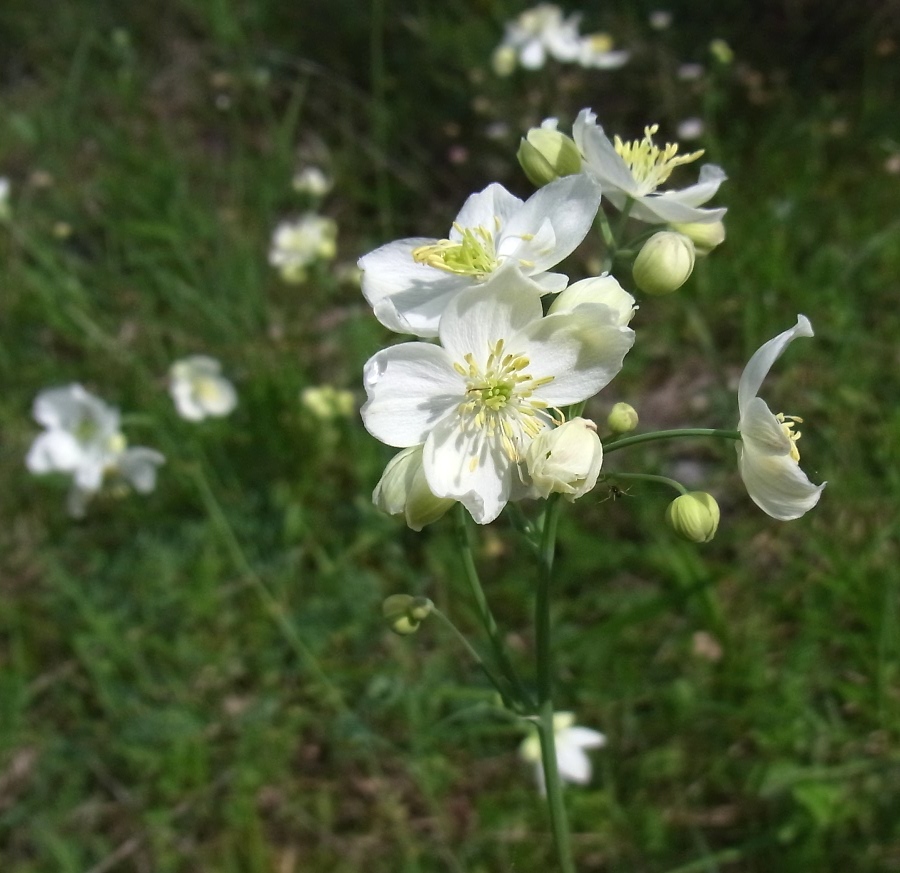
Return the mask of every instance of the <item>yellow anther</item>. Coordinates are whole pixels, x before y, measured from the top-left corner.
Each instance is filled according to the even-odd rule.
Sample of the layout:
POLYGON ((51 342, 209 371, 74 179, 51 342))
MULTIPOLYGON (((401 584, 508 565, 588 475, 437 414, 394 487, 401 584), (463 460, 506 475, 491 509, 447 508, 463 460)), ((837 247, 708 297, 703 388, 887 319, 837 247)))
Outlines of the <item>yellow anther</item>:
POLYGON ((701 150, 683 155, 678 155, 679 144, 669 143, 662 149, 653 143, 653 136, 658 130, 658 125, 646 126, 644 139, 625 142, 617 135, 614 140, 614 148, 629 168, 639 188, 639 194, 650 194, 668 179, 675 167, 695 161, 705 153, 701 150))

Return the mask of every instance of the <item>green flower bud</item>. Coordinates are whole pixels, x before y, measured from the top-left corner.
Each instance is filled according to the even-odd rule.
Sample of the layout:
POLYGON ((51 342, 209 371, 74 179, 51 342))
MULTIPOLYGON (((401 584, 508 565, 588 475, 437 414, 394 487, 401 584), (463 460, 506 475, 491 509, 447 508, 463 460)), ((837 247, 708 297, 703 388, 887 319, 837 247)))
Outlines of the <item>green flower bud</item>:
POLYGON ((517 154, 517 158, 528 179, 537 187, 541 187, 561 177, 580 173, 582 168, 582 158, 577 146, 571 138, 556 130, 556 119, 548 119, 541 127, 529 129, 527 136, 522 139, 517 154))
POLYGON ((666 513, 666 521, 680 537, 688 541, 699 543, 709 542, 715 534, 718 526, 720 515, 718 504, 710 494, 703 492, 690 492, 675 499, 668 507, 666 513))
POLYGON ((615 434, 621 434, 629 432, 633 430, 637 427, 639 420, 637 412, 630 404, 623 402, 618 402, 612 407, 607 420, 607 424, 610 430, 615 434))
POLYGON ((636 286, 647 294, 660 295, 671 293, 681 287, 691 274, 695 260, 695 252, 693 242, 683 234, 670 231, 662 231, 655 234, 646 242, 635 260, 633 267, 633 276, 636 286))
POLYGON ((403 517, 410 528, 417 531, 442 517, 456 501, 450 498, 438 498, 429 490, 422 465, 423 445, 405 449, 396 455, 388 464, 373 493, 373 502, 379 509, 395 517, 403 517))
POLYGON ((669 224, 672 230, 685 235, 693 242, 697 256, 705 256, 724 241, 726 236, 725 227, 722 221, 709 222, 675 223, 669 224))
POLYGON ((401 635, 409 635, 417 631, 420 623, 431 613, 434 607, 433 602, 429 599, 421 596, 415 597, 404 594, 390 595, 384 601, 382 607, 383 616, 393 631, 401 635))

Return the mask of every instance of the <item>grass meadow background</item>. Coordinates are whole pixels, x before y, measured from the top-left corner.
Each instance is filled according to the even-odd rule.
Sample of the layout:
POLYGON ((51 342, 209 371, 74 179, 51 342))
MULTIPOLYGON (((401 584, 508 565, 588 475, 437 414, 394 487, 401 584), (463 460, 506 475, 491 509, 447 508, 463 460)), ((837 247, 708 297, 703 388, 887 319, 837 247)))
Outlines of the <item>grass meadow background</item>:
MULTIPOLYGON (((550 114, 566 129, 584 105, 628 139, 656 120, 667 139, 685 116, 705 120, 702 148, 730 174, 715 203, 727 205, 728 238, 675 296, 638 301, 637 342, 621 374, 588 410, 599 418, 619 399, 637 406, 644 427, 734 426, 736 377, 754 349, 806 313, 818 335, 793 345, 765 385, 771 407, 804 416, 803 468, 828 484, 818 509, 787 525, 768 519, 745 496, 730 447, 697 442, 657 443, 614 456, 619 469, 674 472, 717 495, 724 515, 715 541, 701 548, 678 541, 661 520, 671 494, 645 484, 612 501, 605 486, 576 504, 562 525, 555 602, 560 707, 607 734, 590 787, 566 789, 579 870, 618 873, 900 871, 900 405, 900 126, 897 109, 900 51, 895 4, 794 1, 668 3, 673 25, 658 33, 646 23, 655 3, 585 4, 585 30, 608 29, 634 58, 619 72, 554 67, 497 80, 488 63, 505 21, 525 8, 511 1, 168 0, 41 3, 5 0, 0 8, 0 174, 10 178, 12 218, 0 231, 0 870, 4 873, 356 873, 529 873, 554 869, 548 826, 532 773, 516 756, 522 727, 497 715, 490 687, 440 626, 426 623, 414 638, 393 637, 380 620, 380 601, 393 592, 423 593, 478 637, 447 519, 417 535, 373 509, 369 496, 391 452, 366 435, 357 417, 323 426, 298 403, 302 388, 326 383, 361 394, 361 364, 394 337, 378 325, 342 264, 402 235, 443 236, 466 195, 498 180, 523 197, 531 191, 514 158, 520 135, 550 114), (96 500, 83 522, 65 516, 65 482, 28 475, 22 460, 38 429, 29 414, 38 390, 78 381, 123 411, 128 439, 167 454, 154 494, 96 500), (290 179, 306 163, 324 164, 337 182, 321 209, 339 223, 338 256, 299 286, 285 284, 266 261, 274 225, 307 208, 290 179), (196 352, 219 357, 241 396, 232 417, 195 424, 179 420, 165 387, 171 361, 196 352), (718 36, 735 50, 732 65, 716 64, 707 47, 718 36), (676 77, 679 63, 702 62, 707 75, 692 83, 676 77)), ((493 607, 523 672, 531 676, 533 567, 505 520, 479 531, 479 561, 493 607)), ((589 275, 577 253, 568 272, 589 275)))

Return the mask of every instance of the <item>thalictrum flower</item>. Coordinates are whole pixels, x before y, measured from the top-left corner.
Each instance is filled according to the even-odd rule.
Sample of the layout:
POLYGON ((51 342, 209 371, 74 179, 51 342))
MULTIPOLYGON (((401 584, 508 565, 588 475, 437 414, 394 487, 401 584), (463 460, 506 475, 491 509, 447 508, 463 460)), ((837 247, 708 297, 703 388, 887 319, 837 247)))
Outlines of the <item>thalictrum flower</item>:
MULTIPOLYGON (((592 773, 591 761, 584 750, 603 747, 606 743, 606 736, 595 730, 574 724, 575 717, 573 713, 561 712, 554 714, 553 723, 558 771, 562 781, 583 785, 589 783, 592 773)), ((539 789, 544 794, 546 790, 544 772, 541 755, 540 739, 535 727, 527 738, 520 745, 519 753, 523 760, 534 765, 539 789)))
POLYGON ((579 38, 579 50, 577 61, 582 67, 600 69, 614 69, 619 68, 627 62, 630 56, 630 52, 623 50, 615 50, 612 38, 607 33, 596 33, 579 38))
POLYGON ((221 375, 221 364, 216 359, 202 355, 193 355, 174 363, 170 369, 169 389, 179 415, 186 420, 199 421, 209 416, 221 417, 230 414, 237 404, 237 395, 233 384, 221 375))
POLYGON ((600 202, 600 188, 583 174, 552 181, 524 202, 496 183, 469 197, 455 220, 447 240, 412 238, 389 243, 361 258, 362 290, 379 321, 389 329, 422 337, 436 336, 441 315, 453 297, 474 286, 485 286, 510 269, 527 278, 517 284, 523 293, 536 295, 561 291, 566 286, 567 276, 546 271, 571 254, 589 231, 600 202))
POLYGON ((33 409, 33 416, 46 430, 35 439, 26 457, 26 465, 31 472, 38 474, 60 472, 72 476, 72 487, 68 500, 69 512, 76 517, 83 515, 88 500, 101 489, 105 478, 110 475, 118 476, 140 493, 152 491, 155 485, 157 466, 165 461, 159 452, 143 447, 128 448, 126 440, 119 428, 120 420, 119 412, 77 384, 43 391, 36 398, 33 409))
POLYGON ((668 144, 662 149, 652 141, 658 126, 647 126, 643 140, 624 142, 617 135, 612 143, 597 123, 595 114, 586 108, 579 114, 573 128, 573 136, 584 158, 585 171, 599 182, 606 197, 621 211, 631 199, 630 216, 648 223, 718 221, 725 215, 726 208, 703 209, 698 208, 713 196, 726 177, 724 171, 716 165, 708 164, 701 167, 698 184, 680 190, 657 191, 677 166, 693 162, 703 154, 702 150, 679 156, 677 144, 668 144))
POLYGON ((506 24, 503 40, 494 53, 494 68, 499 75, 507 75, 514 69, 516 60, 522 67, 531 70, 541 69, 549 56, 560 62, 571 62, 579 59, 580 39, 578 28, 581 16, 576 13, 565 19, 561 10, 557 5, 545 3, 523 12, 514 20, 506 24))
POLYGON ((286 221, 278 225, 274 233, 269 255, 270 264, 279 270, 284 281, 294 283, 303 282, 306 278, 308 268, 317 261, 334 259, 336 248, 337 225, 333 219, 308 212, 295 221, 286 221))
POLYGON ((539 297, 522 293, 522 277, 509 272, 488 287, 468 289, 451 300, 440 323, 440 344, 413 342, 392 346, 374 355, 366 364, 364 376, 368 399, 362 410, 363 423, 374 437, 390 445, 402 448, 423 444, 423 467, 428 486, 436 497, 453 498, 463 503, 479 524, 494 520, 508 501, 530 441, 560 416, 554 409, 588 399, 617 374, 634 340, 633 330, 617 323, 614 311, 603 305, 583 304, 572 311, 543 316, 539 297))
POLYGON ((603 454, 602 445, 594 422, 578 417, 565 422, 555 428, 543 430, 530 444, 525 456, 526 465, 532 489, 538 496, 546 498, 552 493, 561 493, 571 502, 593 489, 596 484, 602 466, 603 454))
POLYGON ((817 503, 825 484, 814 485, 800 468, 797 442, 801 435, 795 426, 803 421, 794 415, 773 414, 766 403, 757 394, 771 367, 789 344, 798 336, 813 337, 813 330, 806 316, 799 315, 796 325, 767 342, 753 354, 741 376, 738 389, 739 424, 742 440, 736 443, 739 471, 750 497, 768 515, 780 520, 790 520, 802 516, 817 503))

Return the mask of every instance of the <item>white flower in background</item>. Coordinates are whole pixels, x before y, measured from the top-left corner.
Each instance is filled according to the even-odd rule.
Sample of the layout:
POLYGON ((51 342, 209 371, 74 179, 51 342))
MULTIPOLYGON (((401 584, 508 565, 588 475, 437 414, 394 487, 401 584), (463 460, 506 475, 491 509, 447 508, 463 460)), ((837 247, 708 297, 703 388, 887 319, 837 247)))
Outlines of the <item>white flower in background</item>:
POLYGON ((269 255, 270 264, 279 269, 282 277, 286 282, 297 283, 306 280, 307 270, 316 261, 333 259, 336 253, 337 224, 333 219, 313 213, 307 213, 295 221, 288 221, 280 223, 275 230, 269 255))
POLYGON ((118 476, 140 493, 149 493, 155 486, 157 467, 165 461, 159 452, 143 447, 128 448, 126 439, 121 432, 119 411, 85 390, 81 385, 74 384, 67 387, 43 390, 36 398, 33 409, 34 418, 46 429, 34 441, 26 457, 26 466, 32 473, 41 474, 55 472, 65 473, 72 477, 72 487, 68 500, 69 512, 78 518, 84 514, 88 500, 101 489, 107 476, 118 476))
POLYGON ((440 345, 421 342, 402 343, 378 352, 365 364, 364 378, 368 399, 361 412, 365 427, 380 441, 399 448, 423 445, 423 470, 432 494, 461 501, 479 524, 488 523, 497 517, 519 484, 520 465, 533 438, 559 420, 557 408, 588 399, 614 378, 635 338, 632 330, 616 323, 608 306, 584 304, 572 311, 543 316, 539 297, 522 292, 522 277, 510 271, 489 286, 471 289, 452 298, 440 322, 440 345))
MULTIPOLYGON (((584 750, 604 747, 606 743, 605 735, 592 729, 575 725, 574 713, 560 712, 554 714, 553 723, 558 772, 562 781, 582 785, 589 784, 592 773, 591 761, 584 750)), ((521 759, 534 766, 538 785, 542 795, 546 790, 544 772, 541 755, 540 741, 537 728, 533 728, 530 734, 520 745, 519 752, 521 759)))
POLYGON ((618 281, 611 274, 604 274, 598 277, 587 278, 574 283, 563 290, 555 299, 549 308, 548 314, 573 310, 583 303, 602 304, 611 310, 611 323, 626 326, 630 323, 636 310, 635 299, 631 294, 624 290, 618 281))
POLYGON ((0 220, 4 220, 10 218, 11 214, 11 208, 9 198, 11 187, 8 178, 4 177, 0 177, 0 220))
POLYGON ((582 67, 598 69, 616 69, 621 67, 629 60, 630 52, 623 50, 615 50, 612 38, 607 33, 596 33, 579 38, 579 50, 577 61, 582 67))
POLYGON ((567 276, 546 271, 571 254, 589 231, 600 203, 600 188, 583 174, 565 177, 544 186, 524 202, 496 183, 469 197, 457 216, 447 240, 412 238, 389 243, 360 258, 363 292, 378 320, 389 329, 422 337, 436 337, 441 315, 449 303, 460 293, 476 285, 486 287, 509 269, 521 274, 519 285, 522 295, 560 292, 565 287, 567 276))
POLYGON ((602 445, 594 422, 583 418, 574 418, 553 429, 545 429, 532 440, 525 454, 526 466, 532 487, 538 496, 546 499, 552 493, 561 493, 571 502, 594 488, 601 469, 603 457, 602 445))
POLYGON ((704 122, 699 118, 695 117, 691 117, 681 121, 678 125, 677 132, 679 139, 687 141, 699 139, 703 136, 705 128, 704 122))
POLYGON ((753 354, 741 376, 738 389, 739 425, 742 439, 736 444, 739 471, 751 498, 767 515, 780 520, 791 520, 799 517, 815 506, 825 485, 814 485, 800 468, 797 442, 802 434, 794 428, 803 420, 795 416, 772 413, 766 403, 757 396, 763 381, 774 362, 797 336, 813 337, 813 332, 809 319, 799 314, 796 325, 767 342, 753 354))
POLYGON ((296 192, 309 195, 318 198, 323 197, 330 192, 333 186, 333 182, 322 169, 316 166, 307 166, 295 174, 292 180, 292 186, 296 192))
POLYGON ((679 190, 657 191, 676 167, 696 160, 703 154, 702 150, 678 156, 678 145, 668 143, 662 150, 652 142, 658 126, 647 126, 643 140, 623 142, 617 135, 612 143, 597 123, 595 114, 586 108, 580 112, 573 128, 573 136, 584 158, 586 171, 601 184, 604 196, 618 209, 622 211, 627 201, 632 200, 630 215, 639 220, 651 223, 720 221, 726 212, 725 208, 699 209, 714 195, 726 177, 724 171, 716 165, 708 164, 701 167, 698 184, 679 190))
POLYGON ((671 12, 666 10, 655 10, 649 14, 648 20, 652 29, 659 31, 665 30, 669 28, 673 20, 673 16, 671 12))
POLYGON ((680 64, 676 71, 676 77, 681 81, 687 82, 696 81, 702 78, 705 73, 705 67, 698 63, 691 62, 680 64))
POLYGON ((310 386, 301 390, 300 401, 304 408, 320 421, 329 421, 339 418, 349 418, 356 412, 356 401, 352 392, 345 389, 338 389, 331 385, 322 385, 320 386, 310 386))
POLYGON ((237 394, 231 382, 221 375, 221 363, 215 359, 204 355, 194 355, 178 361, 171 366, 169 374, 169 390, 179 415, 188 421, 199 421, 207 417, 221 417, 230 414, 237 405, 237 394))
POLYGON ((522 13, 514 20, 506 24, 504 37, 494 54, 493 65, 498 75, 508 75, 515 67, 516 63, 529 70, 541 69, 549 57, 561 62, 572 62, 578 60, 580 49, 580 38, 578 30, 580 15, 575 14, 565 19, 560 8, 553 4, 541 4, 522 13))

